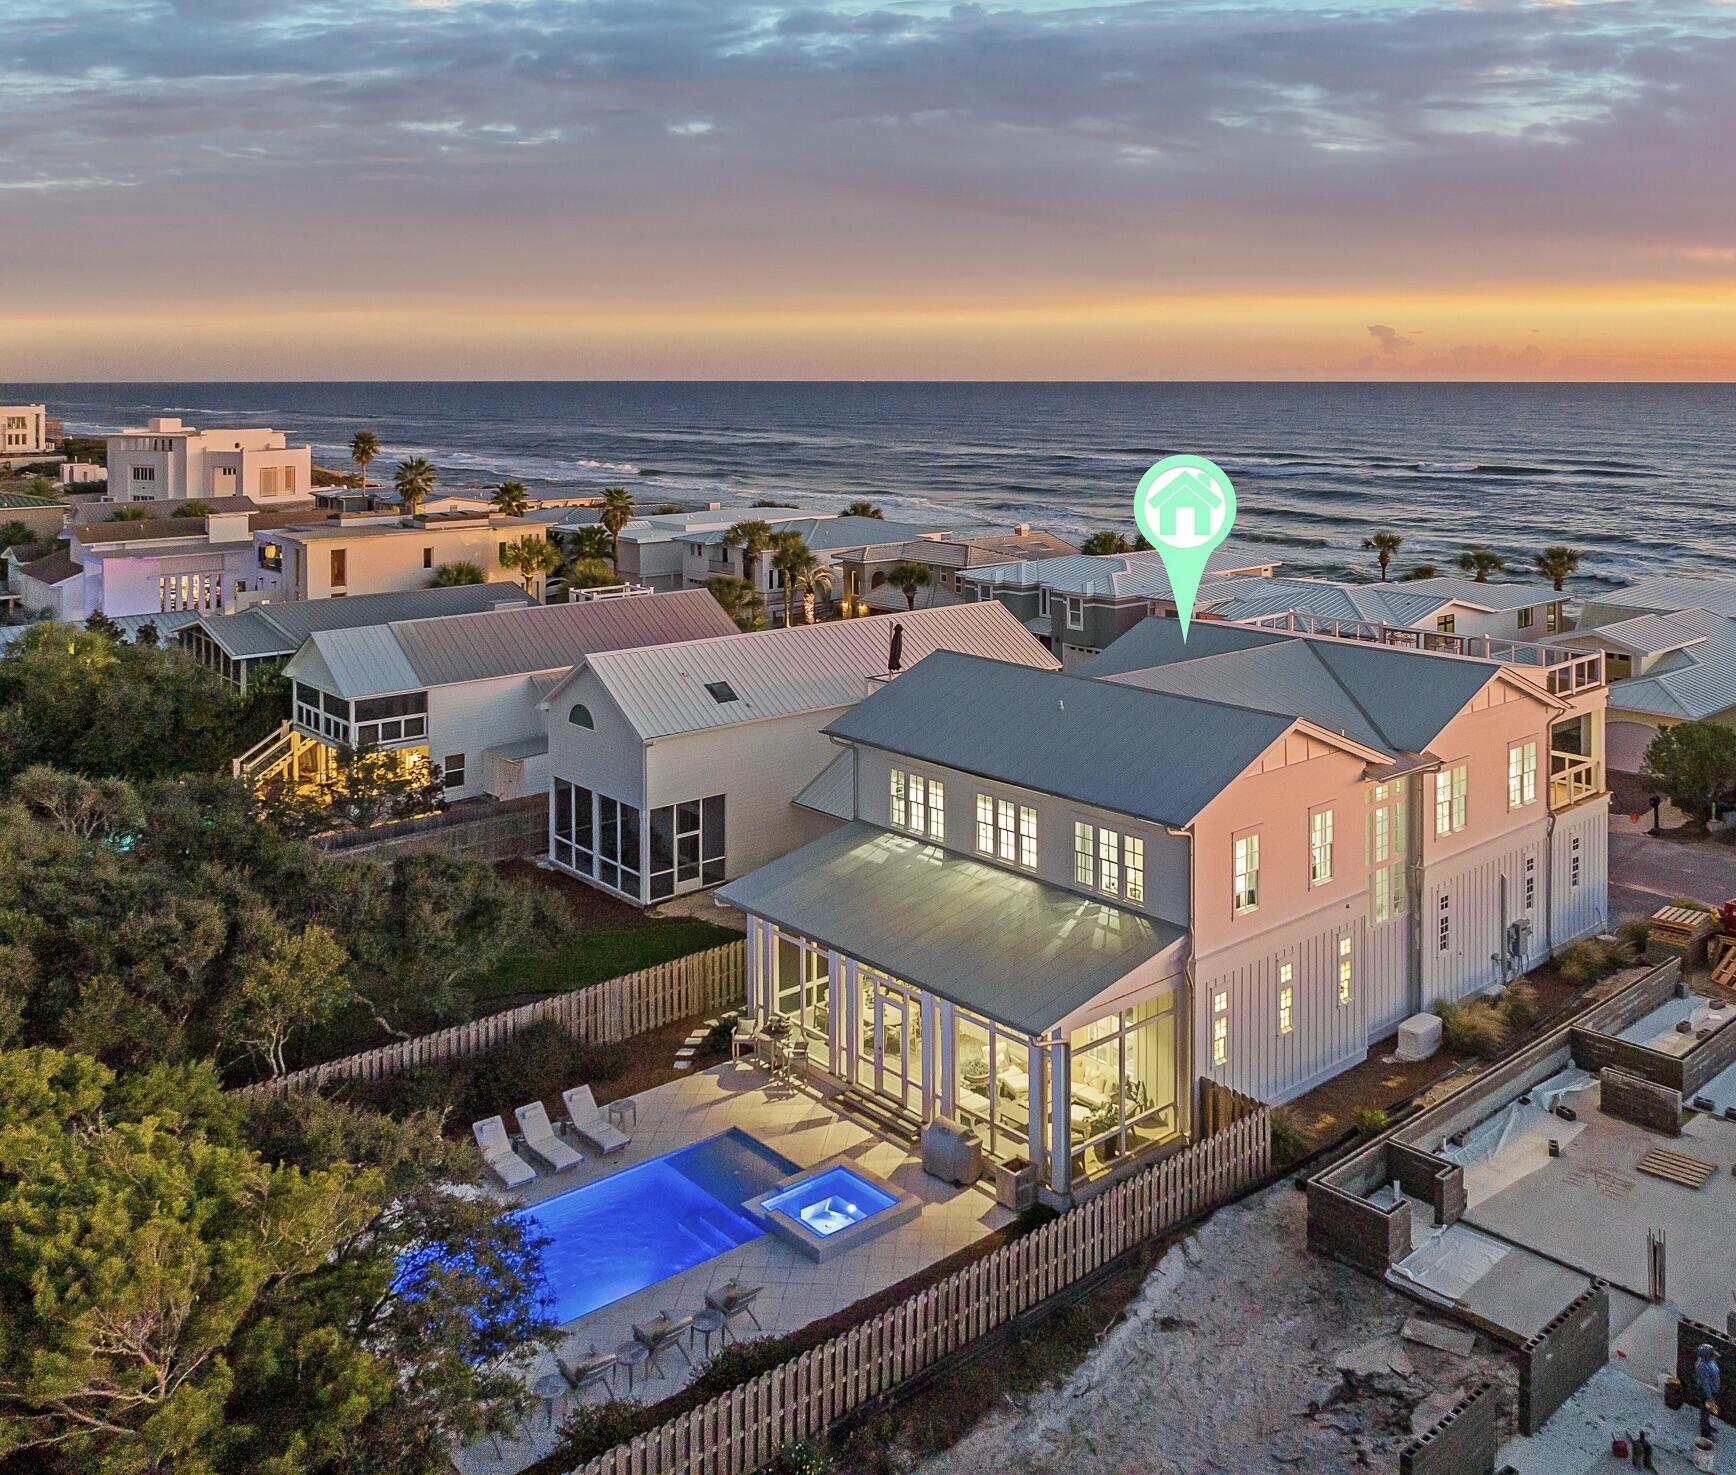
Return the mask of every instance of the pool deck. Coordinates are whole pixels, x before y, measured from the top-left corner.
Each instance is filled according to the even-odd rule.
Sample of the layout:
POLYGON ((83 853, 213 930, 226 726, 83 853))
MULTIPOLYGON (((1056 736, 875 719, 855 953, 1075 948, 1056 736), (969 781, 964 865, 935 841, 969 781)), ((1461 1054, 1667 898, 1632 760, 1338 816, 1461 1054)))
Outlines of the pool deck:
MULTIPOLYGON (((917 1218, 822 1264, 767 1234, 567 1324, 559 1350, 569 1361, 592 1346, 607 1351, 631 1339, 633 1324, 649 1321, 665 1308, 679 1317, 703 1308, 705 1291, 734 1278, 765 1287, 753 1307, 764 1331, 740 1322, 745 1337, 791 1333, 912 1276, 1013 1220, 982 1185, 964 1190, 926 1175, 910 1145, 887 1138, 828 1104, 831 1092, 811 1083, 798 1088, 770 1080, 763 1067, 745 1062, 724 1064, 638 1094, 630 1147, 606 1161, 584 1148, 585 1164, 557 1177, 546 1175, 512 1197, 515 1202, 532 1203, 736 1127, 805 1168, 841 1154, 924 1202, 917 1218)), ((554 1436, 539 1408, 514 1438, 501 1437, 499 1454, 487 1437, 454 1455, 462 1475, 512 1475, 553 1448, 554 1436)), ((661 1355, 663 1374, 638 1383, 634 1396, 657 1402, 680 1389, 691 1373, 678 1351, 661 1355)), ((528 1369, 529 1382, 555 1369, 551 1356, 528 1369)), ((617 1374, 618 1393, 625 1397, 625 1381, 617 1374)))

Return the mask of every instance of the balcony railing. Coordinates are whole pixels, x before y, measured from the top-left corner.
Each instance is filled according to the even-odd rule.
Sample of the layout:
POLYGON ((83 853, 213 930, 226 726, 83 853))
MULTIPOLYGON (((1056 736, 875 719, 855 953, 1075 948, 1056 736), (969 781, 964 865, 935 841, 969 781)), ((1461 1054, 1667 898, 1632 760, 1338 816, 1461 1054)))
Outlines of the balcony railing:
POLYGON ((1600 792, 1602 787, 1598 761, 1576 753, 1552 750, 1550 756, 1549 799, 1551 810, 1569 807, 1600 792))
POLYGON ((1353 640, 1542 669, 1547 691, 1562 699, 1605 684, 1604 654, 1480 635, 1421 630, 1377 622, 1344 620, 1289 610, 1239 623, 1337 639, 1353 640))

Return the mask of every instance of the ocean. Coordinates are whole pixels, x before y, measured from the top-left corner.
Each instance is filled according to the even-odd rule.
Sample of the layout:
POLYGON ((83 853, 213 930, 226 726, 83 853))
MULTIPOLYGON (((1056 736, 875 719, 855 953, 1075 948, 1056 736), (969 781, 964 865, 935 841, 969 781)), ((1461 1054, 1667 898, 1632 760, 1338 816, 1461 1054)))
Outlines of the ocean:
POLYGON ((1131 531, 1131 498, 1139 475, 1155 458, 1182 451, 1211 456, 1231 474, 1238 492, 1237 538, 1268 546, 1290 572, 1373 578, 1362 538, 1380 528, 1405 536, 1395 572, 1425 560, 1448 568, 1467 545, 1485 544, 1509 559, 1508 577, 1524 577, 1538 548, 1564 541, 1586 554, 1571 589, 1586 592, 1652 573, 1725 574, 1736 512, 1736 385, 1594 385, 1195 383, 303 383, 22 384, 0 388, 0 399, 42 401, 76 434, 109 431, 164 413, 200 426, 272 424, 313 445, 316 463, 346 469, 350 434, 369 427, 383 443, 376 477, 404 456, 427 455, 447 489, 517 477, 544 494, 629 485, 640 504, 766 498, 822 510, 869 498, 891 518, 954 525, 1030 523, 1075 536, 1103 527, 1131 531))

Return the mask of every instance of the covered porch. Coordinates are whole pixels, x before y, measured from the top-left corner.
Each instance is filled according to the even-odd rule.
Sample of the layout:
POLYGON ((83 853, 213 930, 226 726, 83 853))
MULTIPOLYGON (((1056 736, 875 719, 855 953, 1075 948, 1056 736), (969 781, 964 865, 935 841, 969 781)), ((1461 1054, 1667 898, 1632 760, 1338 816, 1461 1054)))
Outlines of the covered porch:
POLYGON ((804 1046, 809 1066, 916 1126, 941 1115, 973 1125, 989 1158, 1035 1163, 1046 1198, 1064 1203, 1083 1185, 1154 1149, 1181 1144, 1190 1133, 1185 982, 1186 935, 1181 927, 906 837, 854 822, 723 888, 718 896, 746 912, 750 1008, 757 1023, 781 1017, 804 1046))

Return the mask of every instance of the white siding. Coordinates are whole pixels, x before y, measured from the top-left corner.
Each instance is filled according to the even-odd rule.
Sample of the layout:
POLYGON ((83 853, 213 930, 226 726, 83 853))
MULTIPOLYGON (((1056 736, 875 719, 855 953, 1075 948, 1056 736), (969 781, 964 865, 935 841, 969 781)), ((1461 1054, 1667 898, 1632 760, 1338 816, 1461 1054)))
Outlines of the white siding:
POLYGON ((1368 1040, 1372 1041, 1383 1037, 1413 1012, 1409 985, 1411 917, 1408 912, 1379 924, 1366 927, 1363 948, 1362 979, 1367 1001, 1368 1040))
POLYGON ((550 775, 638 807, 643 807, 645 787, 645 750, 641 740, 590 671, 582 669, 577 678, 556 695, 546 716, 550 775), (595 724, 593 728, 576 727, 569 719, 573 705, 583 704, 595 724))
POLYGON ((1422 893, 1423 1004, 1426 1009, 1439 1001, 1456 1001, 1498 985, 1502 974, 1495 955, 1502 947, 1502 881, 1506 881, 1506 921, 1511 922, 1527 915, 1524 904, 1525 862, 1528 857, 1536 864, 1537 902, 1529 914, 1534 926, 1523 968, 1534 966, 1546 956, 1543 919, 1547 880, 1543 868, 1544 824, 1540 822, 1426 869, 1422 893), (1444 897, 1450 924, 1448 948, 1441 950, 1439 932, 1444 897))
MULTIPOLYGON (((537 691, 528 677, 515 676, 484 681, 457 683, 428 689, 428 748, 431 761, 442 766, 449 755, 464 754, 466 784, 445 790, 449 800, 478 797, 486 793, 483 752, 487 748, 514 744, 542 736, 543 729, 537 691)), ((529 781, 543 780, 531 793, 546 790, 547 765, 540 765, 526 774, 529 781)))
POLYGON ((1608 922, 1608 798, 1582 805, 1558 817, 1552 844, 1552 910, 1553 942, 1556 948, 1604 929, 1608 922), (1580 866, 1580 885, 1572 885, 1572 865, 1577 840, 1580 866))

